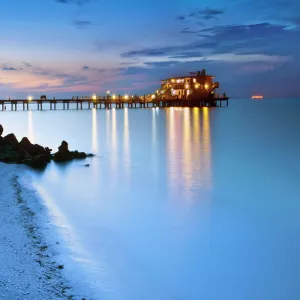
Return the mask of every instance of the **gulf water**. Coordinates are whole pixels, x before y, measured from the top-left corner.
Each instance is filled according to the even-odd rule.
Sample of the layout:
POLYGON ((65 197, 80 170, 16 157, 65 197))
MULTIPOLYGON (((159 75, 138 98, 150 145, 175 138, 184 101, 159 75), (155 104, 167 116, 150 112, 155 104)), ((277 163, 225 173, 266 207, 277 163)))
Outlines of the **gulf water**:
POLYGON ((81 110, 34 111, 0 112, 0 122, 7 133, 14 132, 19 139, 27 135, 31 141, 51 148, 56 151, 62 140, 66 140, 71 150, 79 150, 96 154, 95 158, 64 164, 50 164, 44 172, 30 171, 33 183, 45 205, 53 217, 52 222, 57 225, 67 248, 74 261, 73 267, 96 292, 96 299, 129 300, 233 300, 300 299, 300 160, 300 99, 273 99, 259 100, 237 99, 231 100, 227 108, 196 108, 81 110))

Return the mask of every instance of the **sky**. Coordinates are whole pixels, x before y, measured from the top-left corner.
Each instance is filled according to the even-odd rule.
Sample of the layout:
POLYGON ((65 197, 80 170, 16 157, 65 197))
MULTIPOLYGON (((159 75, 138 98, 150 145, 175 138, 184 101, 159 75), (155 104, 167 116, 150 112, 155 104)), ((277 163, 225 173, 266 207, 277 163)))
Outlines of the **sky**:
POLYGON ((300 67, 300 0, 201 0, 24 0, 2 0, 0 14, 0 98, 25 98, 29 95, 38 97, 43 94, 53 97, 89 96, 93 94, 104 95, 107 90, 117 94, 129 93, 136 94, 152 93, 158 88, 162 79, 175 76, 182 76, 204 68, 220 82, 221 93, 225 91, 230 97, 249 97, 254 94, 262 94, 267 97, 300 97, 299 71, 300 67))

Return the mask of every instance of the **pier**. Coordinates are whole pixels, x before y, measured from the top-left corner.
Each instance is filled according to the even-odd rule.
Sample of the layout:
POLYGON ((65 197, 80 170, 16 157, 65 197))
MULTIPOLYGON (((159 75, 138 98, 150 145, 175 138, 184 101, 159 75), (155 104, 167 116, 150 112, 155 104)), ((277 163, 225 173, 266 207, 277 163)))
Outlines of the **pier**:
POLYGON ((214 98, 205 100, 189 99, 179 99, 151 98, 144 96, 139 97, 135 96, 130 97, 128 96, 122 97, 120 96, 114 99, 112 97, 108 98, 103 97, 90 97, 66 99, 47 99, 44 95, 39 99, 32 99, 30 96, 28 99, 10 100, 12 99, 4 100, 0 100, 0 110, 5 111, 8 107, 12 111, 17 111, 21 105, 21 110, 30 110, 34 109, 39 110, 55 110, 59 109, 66 110, 70 110, 70 104, 74 104, 76 110, 90 109, 95 108, 95 109, 128 108, 153 108, 160 107, 158 108, 171 107, 224 107, 228 106, 228 98, 214 98), (59 108, 56 104, 60 104, 59 108), (47 107, 44 106, 48 103, 47 107))

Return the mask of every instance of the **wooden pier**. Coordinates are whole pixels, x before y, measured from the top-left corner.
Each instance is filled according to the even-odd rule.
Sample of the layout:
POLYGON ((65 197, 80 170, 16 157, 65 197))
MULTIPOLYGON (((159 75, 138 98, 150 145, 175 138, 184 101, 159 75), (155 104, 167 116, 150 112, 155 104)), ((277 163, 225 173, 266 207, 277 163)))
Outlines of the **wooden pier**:
POLYGON ((0 110, 5 111, 8 106, 12 112, 18 110, 18 106, 21 106, 21 110, 30 110, 34 107, 38 110, 48 109, 53 110, 59 109, 68 110, 70 109, 70 104, 76 105, 76 110, 89 109, 93 108, 97 109, 126 108, 146 108, 157 107, 161 108, 168 107, 223 107, 228 106, 228 98, 214 98, 210 100, 180 99, 167 99, 159 98, 151 99, 141 96, 143 97, 119 97, 116 99, 108 98, 92 97, 65 99, 48 99, 41 97, 41 99, 11 100, 12 99, 4 100, 0 100, 0 110), (45 104, 49 104, 46 109, 45 104), (58 109, 57 104, 61 104, 58 109))

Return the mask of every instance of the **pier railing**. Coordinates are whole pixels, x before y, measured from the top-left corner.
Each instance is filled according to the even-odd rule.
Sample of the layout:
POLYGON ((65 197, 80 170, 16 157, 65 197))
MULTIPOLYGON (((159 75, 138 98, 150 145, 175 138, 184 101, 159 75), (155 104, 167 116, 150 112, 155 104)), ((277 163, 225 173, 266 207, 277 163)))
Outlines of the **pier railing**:
POLYGON ((53 110, 59 109, 70 110, 70 104, 75 104, 75 109, 89 109, 93 108, 97 109, 124 108, 138 108, 161 107, 217 107, 228 106, 228 98, 224 98, 200 99, 178 99, 170 98, 172 99, 143 97, 117 98, 116 99, 110 98, 83 98, 61 99, 52 98, 54 99, 18 99, 14 100, 10 99, 6 100, 0 100, 0 109, 5 112, 7 106, 12 110, 18 110, 19 106, 21 106, 21 110, 30 110, 35 106, 37 110, 49 109, 53 110), (45 104, 49 104, 46 109, 45 104), (60 107, 56 106, 60 103, 60 107))

